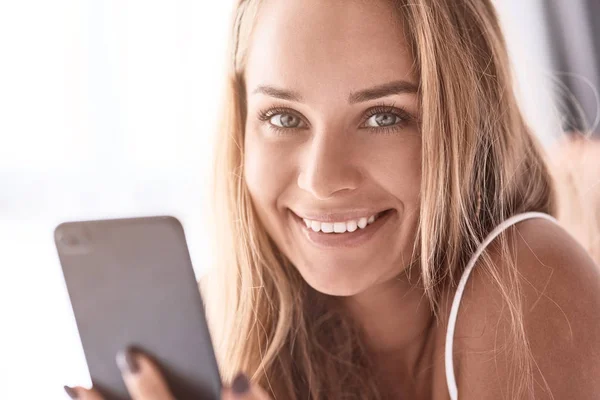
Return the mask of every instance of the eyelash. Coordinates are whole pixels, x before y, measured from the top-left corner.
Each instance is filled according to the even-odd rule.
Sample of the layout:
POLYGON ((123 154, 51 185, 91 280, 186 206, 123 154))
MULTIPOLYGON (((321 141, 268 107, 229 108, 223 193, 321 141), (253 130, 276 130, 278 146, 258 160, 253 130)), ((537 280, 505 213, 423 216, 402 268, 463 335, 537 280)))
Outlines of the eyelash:
POLYGON ((267 123, 268 128, 272 130, 279 135, 283 135, 303 128, 282 128, 274 125, 270 123, 270 119, 274 116, 280 114, 288 114, 292 115, 306 123, 304 119, 297 113, 293 110, 287 107, 276 106, 276 107, 266 109, 258 111, 258 118, 259 120, 267 123))
POLYGON ((365 127, 362 129, 366 129, 371 132, 378 133, 393 133, 403 128, 414 119, 411 114, 407 112, 404 108, 395 106, 395 103, 387 104, 389 103, 382 102, 368 109, 364 118, 362 124, 366 123, 372 116, 379 114, 391 114, 398 117, 402 120, 395 125, 383 127, 365 127))
MULTIPOLYGON (((388 134, 393 133, 403 128, 409 123, 414 120, 414 117, 404 109, 400 107, 396 107, 393 103, 388 103, 382 102, 368 109, 362 120, 361 129, 366 129, 370 132, 381 134, 388 134), (377 114, 391 114, 398 117, 402 120, 395 125, 384 127, 362 127, 362 125, 368 121, 368 119, 377 114)), ((273 125, 269 121, 272 117, 281 114, 290 114, 301 120, 308 125, 305 119, 298 113, 292 109, 284 106, 277 106, 267 109, 259 110, 258 115, 258 120, 268 123, 268 128, 279 134, 286 134, 298 130, 307 128, 283 128, 273 125)))

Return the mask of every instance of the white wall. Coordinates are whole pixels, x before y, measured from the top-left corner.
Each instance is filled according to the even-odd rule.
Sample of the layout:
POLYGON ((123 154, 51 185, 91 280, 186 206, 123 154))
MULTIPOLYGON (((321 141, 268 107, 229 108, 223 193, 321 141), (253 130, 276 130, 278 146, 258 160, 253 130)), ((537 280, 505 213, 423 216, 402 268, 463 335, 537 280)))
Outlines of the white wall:
POLYGON ((205 191, 211 157, 211 135, 214 130, 231 1, 161 0, 22 0, 0 2, 0 218, 0 399, 66 399, 62 385, 90 382, 53 243, 53 228, 62 220, 134 215, 175 214, 184 224, 197 274, 211 256, 202 222, 205 191))
MULTIPOLYGON (((0 188, 0 370, 0 399, 64 399, 62 384, 90 383, 52 240, 53 227, 63 220, 156 214, 174 214, 184 222, 196 271, 200 273, 211 253, 202 224, 205 184, 211 159, 210 136, 214 129, 230 1, 162 0, 23 0, 0 2, 0 188)), ((549 98, 529 88, 542 89, 548 59, 537 14, 540 1, 498 0, 520 79, 528 84, 523 101, 536 129, 547 140, 551 137, 547 117, 549 98)))
POLYGON ((516 79, 517 92, 521 107, 530 125, 545 147, 550 147, 562 134, 560 118, 553 103, 553 89, 557 76, 552 71, 549 37, 544 22, 543 6, 544 0, 494 0, 503 28, 513 66, 514 75, 516 79))

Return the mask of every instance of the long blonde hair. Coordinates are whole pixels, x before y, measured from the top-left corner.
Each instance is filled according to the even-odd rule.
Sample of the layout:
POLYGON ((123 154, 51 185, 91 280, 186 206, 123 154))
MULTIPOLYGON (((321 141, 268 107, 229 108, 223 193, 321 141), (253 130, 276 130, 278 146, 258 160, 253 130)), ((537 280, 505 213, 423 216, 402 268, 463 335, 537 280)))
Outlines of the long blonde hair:
MULTIPOLYGON (((556 204, 553 183, 538 143, 526 125, 514 95, 507 51, 495 11, 490 0, 405 0, 393 1, 415 61, 422 118, 422 178, 420 220, 413 260, 420 269, 421 281, 434 312, 439 311, 442 289, 454 285, 476 247, 493 228, 508 217, 526 211, 538 211, 556 215, 556 204)), ((217 265, 204 280, 202 288, 223 379, 228 382, 238 370, 244 371, 271 393, 275 399, 381 399, 359 331, 342 312, 329 306, 326 296, 311 289, 270 239, 255 212, 244 179, 244 129, 246 116, 244 66, 248 44, 261 0, 239 0, 235 9, 225 101, 215 167, 215 225, 218 229, 216 243, 219 253, 217 265)), ((503 275, 487 253, 481 259, 482 266, 504 294, 512 325, 514 365, 510 398, 515 399, 533 394, 533 369, 523 323, 518 274, 513 260, 503 275)), ((512 245, 505 235, 496 242, 503 260, 512 260, 512 245)))

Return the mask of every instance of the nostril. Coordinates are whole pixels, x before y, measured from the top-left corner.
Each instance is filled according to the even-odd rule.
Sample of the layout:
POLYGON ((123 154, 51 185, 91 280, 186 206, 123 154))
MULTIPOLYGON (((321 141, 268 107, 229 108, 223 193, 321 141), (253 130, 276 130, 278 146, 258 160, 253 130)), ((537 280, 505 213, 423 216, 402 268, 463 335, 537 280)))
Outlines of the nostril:
POLYGON ((327 164, 323 163, 314 164, 299 173, 297 181, 298 187, 320 200, 330 199, 331 197, 356 190, 361 186, 362 179, 362 175, 357 169, 352 166, 344 165, 331 165, 337 163, 329 162, 327 164))

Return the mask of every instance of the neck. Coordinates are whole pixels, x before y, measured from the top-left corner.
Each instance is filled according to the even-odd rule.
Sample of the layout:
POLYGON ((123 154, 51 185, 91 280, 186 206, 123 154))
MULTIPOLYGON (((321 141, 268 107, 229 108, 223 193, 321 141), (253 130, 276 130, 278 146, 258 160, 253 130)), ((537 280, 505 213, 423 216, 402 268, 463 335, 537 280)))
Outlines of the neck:
POLYGON ((422 288, 409 282, 405 273, 398 277, 373 287, 362 293, 343 299, 343 304, 346 309, 362 329, 366 341, 366 345, 377 365, 387 368, 386 364, 393 364, 396 371, 407 377, 415 377, 418 373, 420 363, 424 356, 434 319, 429 303, 422 288))

